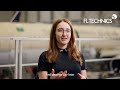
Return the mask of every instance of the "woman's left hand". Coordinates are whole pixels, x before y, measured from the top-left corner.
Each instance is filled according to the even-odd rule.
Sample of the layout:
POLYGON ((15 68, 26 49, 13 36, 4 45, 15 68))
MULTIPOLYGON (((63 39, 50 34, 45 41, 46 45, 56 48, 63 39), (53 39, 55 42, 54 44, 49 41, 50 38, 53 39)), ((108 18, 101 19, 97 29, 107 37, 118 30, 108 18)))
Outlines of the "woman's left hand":
POLYGON ((87 79, 85 76, 79 73, 76 75, 78 75, 80 79, 87 79))

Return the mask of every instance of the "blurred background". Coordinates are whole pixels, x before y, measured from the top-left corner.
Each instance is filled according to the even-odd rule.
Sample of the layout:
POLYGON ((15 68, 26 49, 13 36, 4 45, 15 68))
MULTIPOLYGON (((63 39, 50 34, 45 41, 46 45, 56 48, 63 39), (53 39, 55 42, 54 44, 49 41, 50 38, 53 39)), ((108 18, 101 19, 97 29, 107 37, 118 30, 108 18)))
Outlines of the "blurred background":
POLYGON ((38 61, 39 56, 41 52, 48 49, 48 45, 49 37, 51 26, 54 21, 59 18, 68 18, 73 24, 74 29, 76 38, 76 43, 78 48, 83 54, 86 61, 87 67, 88 80, 89 79, 120 79, 120 11, 0 11, 0 79, 35 79, 36 75, 36 68, 38 61))

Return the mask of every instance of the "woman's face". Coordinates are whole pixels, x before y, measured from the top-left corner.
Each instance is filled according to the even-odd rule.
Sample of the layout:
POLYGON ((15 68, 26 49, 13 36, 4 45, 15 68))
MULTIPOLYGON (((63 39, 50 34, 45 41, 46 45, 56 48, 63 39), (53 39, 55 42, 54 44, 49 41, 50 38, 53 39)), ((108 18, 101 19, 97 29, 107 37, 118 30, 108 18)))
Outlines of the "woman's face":
POLYGON ((67 46, 70 40, 71 36, 71 29, 68 23, 67 23, 63 21, 59 23, 56 29, 56 34, 55 32, 56 36, 57 44, 59 48, 64 48, 62 49, 67 48, 67 46))

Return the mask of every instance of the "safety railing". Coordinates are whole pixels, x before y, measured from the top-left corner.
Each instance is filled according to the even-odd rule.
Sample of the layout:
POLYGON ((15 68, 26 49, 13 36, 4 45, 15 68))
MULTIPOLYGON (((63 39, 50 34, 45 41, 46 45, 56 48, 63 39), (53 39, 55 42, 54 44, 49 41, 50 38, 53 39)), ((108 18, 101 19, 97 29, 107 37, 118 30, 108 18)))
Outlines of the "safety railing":
MULTIPOLYGON (((37 63, 31 63, 23 64, 22 62, 23 48, 22 44, 23 46, 23 41, 34 41, 39 40, 37 41, 44 40, 42 41, 49 40, 49 38, 35 38, 21 37, 0 37, 0 40, 11 40, 15 41, 15 58, 14 56, 15 63, 14 64, 0 65, 0 67, 15 67, 14 71, 15 69, 14 78, 17 79, 22 79, 22 67, 25 66, 37 66, 37 63)), ((92 40, 93 41, 100 40, 104 41, 102 40, 111 40, 110 38, 76 38, 76 41, 78 41, 78 47, 81 52, 81 42, 86 41, 91 41, 92 40)), ((111 60, 120 59, 120 58, 104 58, 100 59, 86 59, 86 62, 93 62, 104 61, 111 60)), ((115 40, 120 41, 119 39, 115 39, 113 38, 112 40, 115 40)))

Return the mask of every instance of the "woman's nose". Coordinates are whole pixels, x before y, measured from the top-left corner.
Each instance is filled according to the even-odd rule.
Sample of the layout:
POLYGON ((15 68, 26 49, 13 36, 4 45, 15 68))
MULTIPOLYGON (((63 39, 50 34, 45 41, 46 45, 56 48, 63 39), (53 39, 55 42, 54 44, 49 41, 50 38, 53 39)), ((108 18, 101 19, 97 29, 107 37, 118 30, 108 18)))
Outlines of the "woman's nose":
POLYGON ((66 35, 67 33, 64 29, 63 31, 63 35, 66 35))

